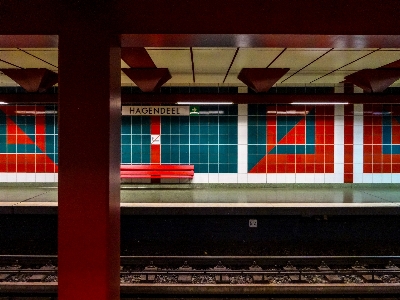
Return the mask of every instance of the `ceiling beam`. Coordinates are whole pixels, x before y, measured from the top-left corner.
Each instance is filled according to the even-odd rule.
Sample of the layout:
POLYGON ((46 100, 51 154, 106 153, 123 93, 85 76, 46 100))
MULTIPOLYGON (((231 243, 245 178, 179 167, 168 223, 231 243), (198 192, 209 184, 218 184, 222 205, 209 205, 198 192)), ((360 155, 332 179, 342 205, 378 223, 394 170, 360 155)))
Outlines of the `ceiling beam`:
MULTIPOLYGON (((384 94, 317 94, 313 95, 273 94, 171 94, 144 93, 140 94, 121 94, 122 103, 127 104, 131 103, 138 104, 147 104, 158 103, 173 104, 179 101, 184 101, 193 102, 197 101, 208 102, 221 102, 231 101, 236 104, 289 104, 293 102, 348 102, 351 104, 400 104, 400 95, 384 94)), ((0 94, 0 102, 5 102, 10 104, 17 103, 29 104, 54 103, 58 102, 58 94, 0 94)))
MULTIPOLYGON (((76 1, 54 0, 32 0, 17 4, 14 0, 1 0, 0 5, 0 35, 56 35, 70 26, 67 16, 74 11, 78 11, 84 21, 97 20, 104 29, 121 34, 122 47, 139 46, 165 46, 173 44, 196 46, 269 47, 289 47, 309 45, 309 47, 361 48, 368 47, 400 47, 400 19, 395 12, 400 10, 400 1, 396 0, 377 1, 373 0, 303 0, 250 0, 246 2, 242 0, 230 0, 228 6, 224 0, 209 0, 175 1, 172 6, 170 1, 156 0, 76 1)), ((36 40, 39 45, 40 38, 36 40)))

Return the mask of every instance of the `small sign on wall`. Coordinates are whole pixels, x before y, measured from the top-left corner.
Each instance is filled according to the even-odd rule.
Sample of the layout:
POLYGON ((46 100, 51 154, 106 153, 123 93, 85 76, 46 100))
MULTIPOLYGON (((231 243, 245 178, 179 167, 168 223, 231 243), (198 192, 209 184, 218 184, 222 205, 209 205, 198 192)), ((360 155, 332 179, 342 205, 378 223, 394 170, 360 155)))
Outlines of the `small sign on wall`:
POLYGON ((161 136, 158 134, 152 134, 151 137, 151 144, 154 145, 160 145, 161 143, 161 136))

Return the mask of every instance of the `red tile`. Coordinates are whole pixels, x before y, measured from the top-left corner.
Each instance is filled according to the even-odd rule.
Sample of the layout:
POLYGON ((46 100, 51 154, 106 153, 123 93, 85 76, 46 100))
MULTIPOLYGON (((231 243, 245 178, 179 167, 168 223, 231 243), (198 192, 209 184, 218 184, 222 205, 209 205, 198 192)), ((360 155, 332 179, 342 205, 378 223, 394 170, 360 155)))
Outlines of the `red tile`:
POLYGON ((267 173, 276 173, 277 169, 277 165, 275 164, 268 164, 267 167, 267 173))
POLYGON ((266 156, 267 160, 267 164, 276 164, 276 155, 272 154, 266 156))
POLYGON ((334 164, 325 164, 325 173, 334 173, 334 164))
POLYGON ((400 154, 393 154, 392 157, 392 163, 400 163, 400 154))
POLYGON ((395 163, 393 164, 392 165, 392 173, 400 173, 400 163, 395 163))
POLYGON ((392 155, 388 154, 384 154, 383 153, 382 158, 383 163, 386 163, 391 164, 392 162, 392 155))
POLYGON ((28 163, 26 166, 26 172, 31 173, 35 173, 36 169, 36 165, 34 164, 28 163))
POLYGON ((17 164, 15 163, 8 163, 7 168, 7 172, 16 172, 17 170, 17 164))
POLYGON ((332 154, 326 154, 325 159, 325 163, 334 163, 334 155, 332 154))
POLYGON ((276 162, 279 164, 285 164, 287 161, 287 156, 285 155, 280 154, 276 155, 276 162))
POLYGON ((353 144, 353 135, 345 135, 344 138, 344 143, 347 144, 353 144))
POLYGON ((363 168, 363 172, 366 173, 372 173, 372 164, 368 164, 364 163, 363 168))
POLYGON ((305 155, 299 155, 301 154, 297 155, 296 156, 296 164, 304 164, 306 162, 305 159, 305 155))
POLYGON ((353 183, 353 174, 344 174, 344 183, 353 183))
POLYGON ((382 172, 385 173, 391 173, 392 171, 392 165, 390 164, 382 164, 382 172))
POLYGON ((325 141, 325 135, 321 134, 316 134, 316 143, 319 144, 323 144, 325 141))
POLYGON ((364 154, 364 163, 372 163, 373 159, 373 155, 371 154, 364 154))
POLYGON ((345 150, 344 158, 344 162, 347 163, 352 163, 353 161, 353 154, 351 150, 350 154, 346 154, 350 152, 347 152, 345 150))
POLYGON ((345 163, 344 166, 344 173, 347 174, 352 174, 353 172, 353 164, 351 164, 345 163))
POLYGON ((36 172, 39 173, 45 173, 46 169, 45 166, 46 165, 42 163, 38 163, 37 165, 36 163, 36 172))
POLYGON ((286 173, 295 173, 295 164, 286 164, 285 167, 286 173))
POLYGON ((313 164, 306 164, 305 167, 305 172, 308 173, 315 173, 315 165, 313 164))
POLYGON ((374 154, 373 157, 373 163, 382 163, 383 158, 382 155, 374 154))
POLYGON ((296 173, 305 173, 305 164, 296 164, 296 173))
POLYGON ((372 164, 372 173, 382 173, 382 165, 380 164, 372 164))
POLYGON ((316 163, 323 164, 325 161, 325 155, 323 154, 316 154, 315 157, 315 161, 316 163))
POLYGON ((276 173, 285 173, 286 171, 286 164, 277 164, 276 169, 276 173))
POLYGON ((295 158, 296 160, 296 156, 292 154, 288 154, 286 158, 287 159, 287 163, 293 163, 293 165, 296 161, 295 158))
POLYGON ((364 143, 364 155, 367 154, 371 155, 373 152, 373 147, 370 145, 365 145, 364 143))
POLYGON ((316 164, 315 167, 315 173, 324 173, 325 169, 325 165, 323 164, 316 164))
POLYGON ((365 135, 364 133, 363 142, 365 144, 372 144, 372 135, 365 135))

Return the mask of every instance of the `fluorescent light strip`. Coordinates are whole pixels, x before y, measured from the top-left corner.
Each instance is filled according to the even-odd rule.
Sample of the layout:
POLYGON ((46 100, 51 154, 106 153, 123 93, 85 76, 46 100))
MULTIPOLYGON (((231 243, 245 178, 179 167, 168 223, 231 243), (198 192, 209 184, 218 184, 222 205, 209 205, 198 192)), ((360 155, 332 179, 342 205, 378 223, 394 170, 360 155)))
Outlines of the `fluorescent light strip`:
POLYGON ((7 105, 9 103, 1 101, 0 100, 0 105, 7 105))
POLYGON ((234 103, 232 102, 176 102, 176 104, 181 105, 230 105, 234 103))
POLYGON ((346 102, 293 102, 290 104, 295 105, 346 105, 350 103, 346 102))

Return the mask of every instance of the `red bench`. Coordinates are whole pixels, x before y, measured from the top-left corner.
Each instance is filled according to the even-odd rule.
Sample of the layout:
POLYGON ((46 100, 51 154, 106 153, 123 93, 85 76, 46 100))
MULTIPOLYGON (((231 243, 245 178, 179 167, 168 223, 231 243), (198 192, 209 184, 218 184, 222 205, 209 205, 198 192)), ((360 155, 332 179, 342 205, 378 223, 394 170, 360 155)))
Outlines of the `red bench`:
POLYGON ((194 165, 174 165, 162 164, 164 165, 156 164, 150 164, 148 165, 121 165, 121 178, 149 178, 153 179, 170 178, 193 178, 194 174, 194 165))

